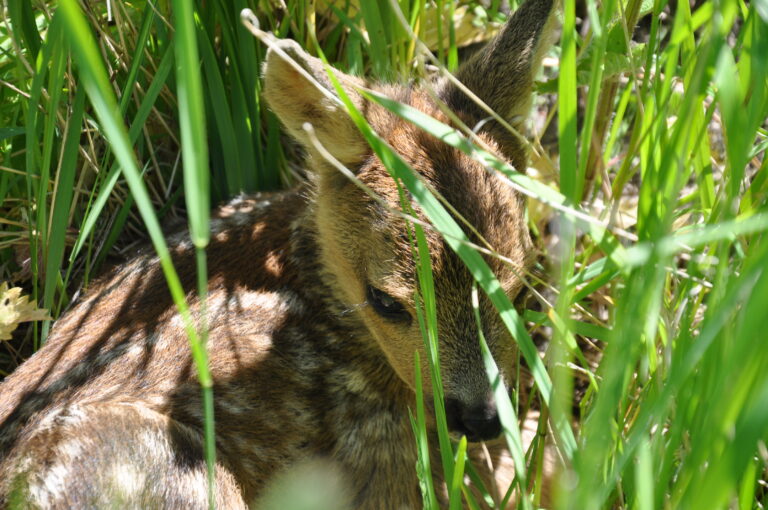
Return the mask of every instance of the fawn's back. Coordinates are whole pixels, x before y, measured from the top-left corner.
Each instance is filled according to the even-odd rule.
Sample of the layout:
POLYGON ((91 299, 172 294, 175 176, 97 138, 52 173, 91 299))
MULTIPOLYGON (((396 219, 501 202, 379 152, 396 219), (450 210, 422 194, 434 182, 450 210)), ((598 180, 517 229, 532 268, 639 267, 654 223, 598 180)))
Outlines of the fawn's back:
MULTIPOLYGON (((416 278, 411 243, 405 221, 395 212, 401 209, 401 192, 341 106, 323 66, 292 41, 277 41, 269 51, 264 70, 265 96, 290 133, 308 148, 311 182, 291 191, 239 198, 215 212, 211 225, 207 309, 209 365, 213 376, 216 431, 215 499, 220 508, 266 507, 271 486, 297 466, 319 461, 338 484, 342 500, 351 508, 416 508, 421 506, 409 409, 414 409, 414 352, 420 352, 422 381, 430 380, 415 305, 416 278), (338 171, 317 146, 316 142, 353 173, 373 197, 338 171)), ((0 385, 0 506, 202 508, 207 506, 201 393, 183 324, 173 304, 156 257, 144 253, 95 285, 84 299, 57 322, 46 345, 0 385)), ((505 291, 514 296, 522 286, 521 276, 533 255, 521 197, 498 177, 469 158, 363 98, 358 87, 372 88, 452 125, 427 89, 371 84, 336 71, 344 90, 374 129, 472 226, 471 241, 491 246, 502 258, 486 257, 505 291)), ((471 304, 473 277, 436 231, 426 229, 434 279, 446 411, 450 429, 474 442, 495 439, 501 428, 477 340, 479 331, 471 304)), ((530 0, 514 14, 500 35, 459 70, 456 77, 518 129, 530 105, 532 77, 551 33, 553 0, 530 0)), ((514 385, 518 358, 514 343, 487 299, 480 300, 482 330, 507 385, 514 385)), ((493 120, 482 125, 477 136, 522 171, 527 161, 523 143, 493 120)), ((486 113, 447 79, 433 85, 438 97, 470 128, 486 118, 486 113)), ((183 233, 171 238, 175 263, 194 314, 201 313, 195 294, 194 250, 183 233)), ((485 474, 504 493, 514 474, 503 444, 489 443, 495 467, 485 474)), ((415 215, 424 218, 414 201, 415 215)))

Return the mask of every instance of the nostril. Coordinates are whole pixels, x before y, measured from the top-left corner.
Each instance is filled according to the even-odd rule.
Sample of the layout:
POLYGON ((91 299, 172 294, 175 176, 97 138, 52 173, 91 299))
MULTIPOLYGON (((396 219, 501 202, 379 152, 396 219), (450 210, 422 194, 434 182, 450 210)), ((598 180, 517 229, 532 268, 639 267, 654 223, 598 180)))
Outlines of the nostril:
POLYGON ((456 399, 447 398, 445 404, 447 423, 450 430, 466 435, 468 440, 473 441, 479 441, 492 439, 498 437, 501 431, 501 426, 496 407, 495 402, 491 401, 479 405, 471 406, 465 406, 456 399))
POLYGON ((447 398, 445 401, 445 408, 447 424, 449 430, 465 433, 462 421, 462 406, 458 400, 451 398, 447 398))
POLYGON ((496 408, 494 404, 469 409, 463 414, 462 420, 466 428, 470 433, 467 439, 478 440, 484 440, 497 438, 501 431, 501 426, 499 417, 496 408))

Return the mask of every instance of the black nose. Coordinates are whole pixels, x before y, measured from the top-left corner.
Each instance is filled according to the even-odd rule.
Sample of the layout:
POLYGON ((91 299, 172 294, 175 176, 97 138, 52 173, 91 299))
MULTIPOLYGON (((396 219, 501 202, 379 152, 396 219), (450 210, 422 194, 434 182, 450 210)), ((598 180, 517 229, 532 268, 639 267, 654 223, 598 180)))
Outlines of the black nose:
POLYGON ((469 441, 481 441, 493 439, 499 436, 501 430, 501 426, 494 400, 468 406, 455 399, 447 398, 445 404, 447 422, 449 430, 465 435, 469 441))

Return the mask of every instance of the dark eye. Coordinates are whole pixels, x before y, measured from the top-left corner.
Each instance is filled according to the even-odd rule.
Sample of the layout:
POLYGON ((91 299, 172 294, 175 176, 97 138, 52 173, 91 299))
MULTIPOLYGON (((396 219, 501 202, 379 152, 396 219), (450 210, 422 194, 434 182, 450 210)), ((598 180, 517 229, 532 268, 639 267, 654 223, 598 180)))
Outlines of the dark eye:
POLYGON ((403 305, 390 295, 369 285, 366 292, 368 304, 381 316, 386 319, 394 321, 410 321, 411 317, 403 305))

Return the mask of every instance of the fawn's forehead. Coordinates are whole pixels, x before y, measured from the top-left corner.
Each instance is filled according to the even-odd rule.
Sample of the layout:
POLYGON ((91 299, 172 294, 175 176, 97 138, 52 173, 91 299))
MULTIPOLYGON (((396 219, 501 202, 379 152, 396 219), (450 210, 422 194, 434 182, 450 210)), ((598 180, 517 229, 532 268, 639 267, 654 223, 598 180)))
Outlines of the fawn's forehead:
MULTIPOLYGON (((373 127, 434 190, 445 198, 459 216, 452 214, 473 243, 490 247, 502 256, 512 260, 519 270, 530 259, 527 228, 524 219, 524 204, 521 197, 497 174, 484 168, 482 164, 404 120, 385 110, 372 109, 367 116, 373 127), (462 219, 475 228, 467 229, 462 219)), ((370 156, 360 166, 357 173, 361 181, 383 199, 388 208, 371 201, 371 223, 386 231, 389 239, 399 239, 401 251, 410 253, 411 248, 406 236, 404 222, 396 220, 388 209, 400 209, 402 196, 406 198, 412 208, 421 219, 426 220, 415 200, 406 190, 399 190, 383 165, 376 157, 370 156)), ((437 263, 435 269, 454 275, 465 272, 463 264, 435 230, 426 230, 432 261, 437 263)), ((423 91, 409 89, 393 89, 384 91, 391 97, 412 106, 446 124, 451 124, 449 119, 423 91)), ((487 260, 498 276, 518 279, 510 271, 510 266, 488 256, 487 260)), ((496 149, 496 142, 482 132, 479 136, 492 149, 496 149)))
MULTIPOLYGON (((474 207, 492 207, 517 206, 519 201, 515 192, 508 188, 494 172, 487 170, 477 161, 382 107, 371 105, 366 112, 367 120, 378 134, 434 189, 449 200, 457 208, 464 202, 472 202, 474 207)), ((454 123, 437 105, 430 95, 422 89, 393 86, 382 87, 381 92, 395 100, 409 105, 452 127, 454 123)), ((397 189, 380 161, 370 154, 357 170, 360 178, 387 199, 392 198, 399 204, 397 189)), ((494 139, 484 132, 476 134, 488 148, 498 153, 498 146, 494 139)), ((460 112, 453 112, 470 127, 472 123, 460 112)))

